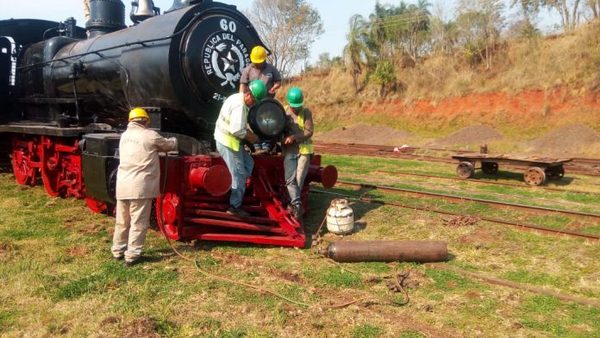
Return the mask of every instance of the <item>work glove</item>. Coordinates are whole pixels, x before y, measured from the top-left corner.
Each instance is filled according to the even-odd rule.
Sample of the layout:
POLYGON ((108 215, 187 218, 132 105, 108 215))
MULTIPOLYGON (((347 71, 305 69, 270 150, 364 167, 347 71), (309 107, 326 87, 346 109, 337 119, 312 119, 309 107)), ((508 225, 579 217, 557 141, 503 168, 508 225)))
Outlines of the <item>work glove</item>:
POLYGON ((174 145, 172 150, 168 153, 175 152, 179 151, 178 150, 178 141, 176 137, 171 137, 167 139, 172 142, 173 142, 174 145))

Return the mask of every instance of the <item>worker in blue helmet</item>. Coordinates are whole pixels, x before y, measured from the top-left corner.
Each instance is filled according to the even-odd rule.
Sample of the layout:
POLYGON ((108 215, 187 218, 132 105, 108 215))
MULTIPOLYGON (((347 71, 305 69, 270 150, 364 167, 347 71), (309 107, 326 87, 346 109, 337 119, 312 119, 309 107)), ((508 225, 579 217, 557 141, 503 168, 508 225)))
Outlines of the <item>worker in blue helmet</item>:
POLYGON ((304 106, 304 96, 302 90, 297 87, 293 87, 288 90, 286 98, 288 103, 286 110, 287 117, 286 136, 283 143, 284 164, 284 168, 286 184, 290 199, 288 210, 294 217, 300 220, 304 212, 301 197, 301 193, 304 186, 305 180, 312 157, 314 153, 314 149, 311 138, 314 131, 312 112, 304 106))
POLYGON ((259 80, 255 80, 249 83, 248 90, 229 96, 224 102, 217 120, 214 135, 217 150, 222 157, 231 174, 232 182, 230 198, 230 206, 226 213, 240 217, 246 217, 250 215, 241 208, 246 186, 246 180, 252 173, 254 163, 252 158, 244 149, 242 142, 244 140, 252 144, 259 141, 258 136, 248 128, 247 120, 248 116, 249 108, 261 101, 266 96, 267 90, 265 84, 259 80))

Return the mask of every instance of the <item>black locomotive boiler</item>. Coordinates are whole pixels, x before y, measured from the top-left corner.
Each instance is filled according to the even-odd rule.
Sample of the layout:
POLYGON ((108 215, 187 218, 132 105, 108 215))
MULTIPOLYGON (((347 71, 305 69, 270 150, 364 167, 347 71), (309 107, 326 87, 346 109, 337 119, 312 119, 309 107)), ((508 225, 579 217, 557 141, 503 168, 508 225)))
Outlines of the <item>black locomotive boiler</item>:
MULTIPOLYGON (((126 127, 128 111, 134 107, 145 107, 151 115, 152 127, 166 136, 176 136, 180 144, 180 153, 162 159, 162 195, 156 200, 157 218, 162 229, 170 238, 179 240, 196 239, 236 241, 295 246, 304 246, 305 238, 301 225, 283 208, 287 198, 283 181, 283 164, 281 155, 273 152, 253 156, 256 164, 243 207, 253 214, 252 220, 240 220, 225 213, 231 180, 223 161, 213 150, 212 134, 222 101, 238 89, 241 70, 249 63, 250 48, 263 44, 250 21, 233 6, 206 0, 177 2, 163 15, 149 0, 136 2, 137 7, 151 11, 132 13, 132 19, 140 22, 126 28, 123 2, 119 0, 90 0, 91 15, 84 29, 77 27, 73 18, 61 23, 35 19, 13 19, 0 21, 0 139, 17 182, 24 185, 34 185, 42 182, 48 194, 53 196, 85 198, 88 206, 96 212, 109 212, 114 204, 114 189, 118 159, 119 133, 126 127)), ((250 123, 258 134, 275 142, 284 130, 285 116, 281 105, 274 100, 268 100, 252 108, 250 123)), ((306 200, 309 180, 324 182, 329 187, 338 177, 334 167, 320 168, 320 158, 316 155, 303 193, 306 200)))

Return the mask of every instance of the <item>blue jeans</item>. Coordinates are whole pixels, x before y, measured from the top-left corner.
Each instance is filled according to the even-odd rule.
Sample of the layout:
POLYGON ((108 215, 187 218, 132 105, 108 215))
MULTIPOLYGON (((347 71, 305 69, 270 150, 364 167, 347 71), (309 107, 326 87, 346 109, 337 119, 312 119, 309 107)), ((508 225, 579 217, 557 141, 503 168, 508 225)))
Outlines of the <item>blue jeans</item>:
POLYGON ((304 155, 289 153, 284 156, 284 169, 286 185, 290 198, 290 205, 294 205, 298 206, 301 205, 301 194, 305 179, 307 175, 312 155, 304 155))
POLYGON ((251 156, 244 150, 242 145, 238 151, 234 151, 216 141, 216 147, 226 164, 231 174, 232 182, 230 200, 230 205, 235 208, 239 208, 242 204, 246 186, 246 180, 252 173, 254 165, 254 162, 251 156))

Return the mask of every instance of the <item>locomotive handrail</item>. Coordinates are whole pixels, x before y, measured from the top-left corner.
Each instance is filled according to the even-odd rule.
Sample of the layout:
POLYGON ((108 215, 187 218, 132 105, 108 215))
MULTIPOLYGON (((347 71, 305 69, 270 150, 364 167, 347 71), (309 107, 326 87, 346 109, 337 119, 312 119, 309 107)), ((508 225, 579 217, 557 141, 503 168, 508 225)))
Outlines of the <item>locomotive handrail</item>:
POLYGON ((196 23, 193 19, 197 17, 204 12, 193 13, 193 18, 180 30, 168 36, 164 37, 132 42, 130 42, 97 50, 73 55, 57 59, 50 60, 23 66, 20 66, 16 68, 18 70, 36 67, 39 66, 44 66, 51 63, 60 61, 65 62, 70 59, 76 58, 80 58, 84 56, 93 54, 97 54, 101 57, 98 53, 123 47, 127 47, 135 45, 140 45, 144 46, 145 43, 150 43, 170 39, 182 34, 190 27, 192 23, 196 23))

